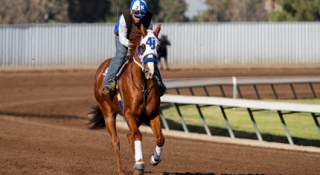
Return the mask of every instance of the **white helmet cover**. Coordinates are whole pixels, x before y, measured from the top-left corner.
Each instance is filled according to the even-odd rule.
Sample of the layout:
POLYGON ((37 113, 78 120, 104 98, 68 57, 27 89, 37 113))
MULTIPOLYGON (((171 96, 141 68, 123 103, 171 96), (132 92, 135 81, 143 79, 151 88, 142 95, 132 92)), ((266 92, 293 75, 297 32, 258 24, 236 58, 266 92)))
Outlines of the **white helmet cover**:
MULTIPOLYGON (((143 0, 133 0, 130 5, 130 10, 133 11, 147 11, 147 5, 145 1, 143 0)), ((133 14, 137 17, 141 18, 145 16, 145 14, 133 14)))

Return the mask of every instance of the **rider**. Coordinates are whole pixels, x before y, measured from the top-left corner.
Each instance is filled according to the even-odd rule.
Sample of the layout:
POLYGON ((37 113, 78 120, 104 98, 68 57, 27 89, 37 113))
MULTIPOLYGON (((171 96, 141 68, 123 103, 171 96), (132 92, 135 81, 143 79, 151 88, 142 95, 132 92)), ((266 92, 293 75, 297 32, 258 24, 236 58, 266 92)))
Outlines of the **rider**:
MULTIPOLYGON (((131 32, 132 25, 136 25, 140 30, 140 24, 144 25, 145 28, 153 30, 152 14, 147 9, 147 3, 143 0, 133 0, 130 5, 130 9, 127 9, 123 11, 121 16, 119 17, 114 29, 115 37, 116 52, 115 57, 111 60, 106 76, 102 85, 102 93, 107 94, 115 89, 115 76, 117 71, 121 65, 127 54, 129 41, 128 39, 131 32)), ((165 93, 166 87, 162 81, 161 75, 157 66, 155 66, 155 77, 159 86, 160 90, 160 97, 165 93)))

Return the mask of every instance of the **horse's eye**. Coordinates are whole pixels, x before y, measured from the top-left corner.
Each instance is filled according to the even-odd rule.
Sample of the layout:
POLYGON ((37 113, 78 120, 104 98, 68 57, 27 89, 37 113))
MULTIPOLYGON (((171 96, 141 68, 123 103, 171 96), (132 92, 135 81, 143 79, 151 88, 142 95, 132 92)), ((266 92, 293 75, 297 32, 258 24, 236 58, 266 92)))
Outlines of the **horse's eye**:
POLYGON ((138 51, 138 55, 142 55, 145 51, 146 49, 146 45, 145 44, 141 44, 143 45, 139 46, 138 51))

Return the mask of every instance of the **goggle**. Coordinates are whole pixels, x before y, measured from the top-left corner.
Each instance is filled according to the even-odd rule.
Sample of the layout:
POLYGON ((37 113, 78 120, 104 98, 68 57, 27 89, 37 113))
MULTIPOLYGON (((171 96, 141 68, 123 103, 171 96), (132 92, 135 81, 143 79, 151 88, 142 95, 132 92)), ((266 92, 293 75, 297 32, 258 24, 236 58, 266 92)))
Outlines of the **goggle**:
POLYGON ((136 16, 142 16, 146 15, 146 11, 144 10, 132 10, 132 13, 136 16))

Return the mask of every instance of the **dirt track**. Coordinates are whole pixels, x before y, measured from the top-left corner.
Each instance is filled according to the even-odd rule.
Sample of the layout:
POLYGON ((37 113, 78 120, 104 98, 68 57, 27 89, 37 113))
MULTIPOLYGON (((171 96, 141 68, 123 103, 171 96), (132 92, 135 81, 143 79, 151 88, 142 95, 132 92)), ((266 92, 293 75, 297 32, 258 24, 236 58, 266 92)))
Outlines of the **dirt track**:
MULTIPOLYGON (((26 175, 43 174, 109 174, 116 174, 116 167, 115 158, 111 147, 109 135, 106 130, 92 131, 87 129, 85 125, 86 121, 84 117, 90 110, 90 106, 96 105, 92 88, 95 69, 91 68, 50 69, 46 71, 42 69, 20 69, 16 70, 8 69, 0 70, 0 102, 0 174, 22 174, 26 175)), ((168 175, 175 174, 243 174, 320 174, 319 164, 320 160, 320 153, 315 153, 266 148, 262 148, 221 143, 190 140, 181 139, 167 136, 164 153, 162 161, 156 168, 146 163, 146 174, 164 174, 168 175)), ((163 78, 185 78, 247 76, 282 76, 315 75, 320 76, 320 66, 307 66, 281 67, 273 66, 273 68, 267 67, 230 67, 198 68, 172 67, 172 71, 162 71, 163 78)), ((125 172, 130 174, 133 167, 133 155, 126 138, 126 130, 119 129, 119 135, 121 142, 121 154, 125 172)), ((155 139, 153 135, 143 133, 143 144, 145 160, 147 161, 155 146, 155 139)))

